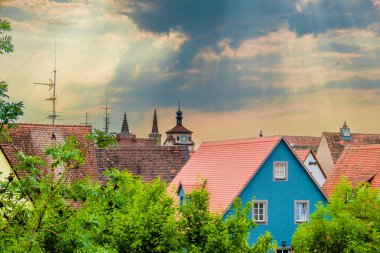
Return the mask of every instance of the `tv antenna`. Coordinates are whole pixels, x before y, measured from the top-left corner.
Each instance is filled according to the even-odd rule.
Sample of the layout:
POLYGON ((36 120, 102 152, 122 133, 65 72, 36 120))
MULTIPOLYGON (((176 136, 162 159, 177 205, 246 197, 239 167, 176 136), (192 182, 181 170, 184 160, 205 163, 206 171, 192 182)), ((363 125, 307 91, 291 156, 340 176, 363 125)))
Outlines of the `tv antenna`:
POLYGON ((105 118, 104 116, 105 122, 105 127, 103 128, 106 134, 110 133, 109 132, 110 117, 110 113, 107 111, 114 108, 108 107, 108 92, 106 88, 106 105, 104 108, 100 108, 105 110, 105 118))
POLYGON ((85 116, 82 116, 85 118, 85 122, 83 123, 79 123, 82 125, 89 126, 87 125, 91 125, 94 123, 90 122, 89 123, 90 118, 90 114, 87 112, 86 111, 85 116))
POLYGON ((56 40, 55 43, 55 49, 54 54, 55 52, 54 69, 53 71, 54 75, 53 80, 49 79, 50 82, 48 83, 35 83, 33 84, 41 85, 45 85, 49 86, 49 90, 50 92, 53 88, 53 95, 45 100, 49 101, 53 101, 52 102, 53 107, 52 114, 48 115, 47 119, 52 119, 52 134, 51 138, 54 139, 56 138, 55 133, 55 122, 57 117, 59 117, 59 115, 57 115, 56 108, 56 98, 57 100, 56 93, 56 71, 57 73, 56 64, 56 40))

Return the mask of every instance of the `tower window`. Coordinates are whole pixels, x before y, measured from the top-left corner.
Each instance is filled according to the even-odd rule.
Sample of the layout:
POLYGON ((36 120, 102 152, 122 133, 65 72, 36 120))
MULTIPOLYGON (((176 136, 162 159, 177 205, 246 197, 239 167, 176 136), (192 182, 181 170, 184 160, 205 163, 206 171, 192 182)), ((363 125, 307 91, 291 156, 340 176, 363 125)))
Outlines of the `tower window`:
POLYGON ((191 137, 188 137, 188 140, 191 141, 191 137))
POLYGON ((179 137, 177 135, 177 141, 179 141, 179 137))

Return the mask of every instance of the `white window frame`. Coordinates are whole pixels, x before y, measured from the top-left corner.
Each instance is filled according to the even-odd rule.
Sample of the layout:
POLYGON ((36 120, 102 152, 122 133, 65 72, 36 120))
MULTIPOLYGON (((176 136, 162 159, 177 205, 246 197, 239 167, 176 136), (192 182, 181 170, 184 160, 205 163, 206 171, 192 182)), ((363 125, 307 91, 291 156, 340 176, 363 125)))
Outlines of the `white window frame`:
POLYGON ((309 201, 307 200, 295 200, 294 203, 294 220, 296 224, 307 222, 309 221, 309 216, 310 208, 309 201), (298 206, 300 205, 305 205, 305 213, 303 214, 299 211, 298 206), (301 217, 302 216, 304 217, 301 217))
POLYGON ((267 224, 268 222, 268 201, 266 200, 255 200, 253 204, 252 211, 252 219, 256 222, 254 223, 261 224, 267 224), (262 205, 263 213, 262 211, 263 219, 261 220, 256 220, 255 217, 257 215, 261 215, 256 213, 256 209, 257 210, 261 207, 255 208, 255 204, 262 205))
POLYGON ((277 161, 273 162, 273 180, 276 181, 287 181, 288 179, 288 162, 284 161, 277 161), (284 177, 277 177, 276 174, 276 165, 278 165, 279 164, 283 164, 285 166, 284 177))

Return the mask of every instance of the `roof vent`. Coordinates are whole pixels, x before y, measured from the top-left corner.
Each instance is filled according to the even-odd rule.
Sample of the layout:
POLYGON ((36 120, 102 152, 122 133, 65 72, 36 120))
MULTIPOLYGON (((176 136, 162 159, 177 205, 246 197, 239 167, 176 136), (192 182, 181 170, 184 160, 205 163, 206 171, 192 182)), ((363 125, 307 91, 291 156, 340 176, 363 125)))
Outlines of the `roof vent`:
POLYGON ((349 141, 351 140, 351 136, 350 129, 347 125, 345 120, 344 122, 344 126, 343 124, 342 128, 340 128, 340 132, 341 136, 344 141, 349 141))

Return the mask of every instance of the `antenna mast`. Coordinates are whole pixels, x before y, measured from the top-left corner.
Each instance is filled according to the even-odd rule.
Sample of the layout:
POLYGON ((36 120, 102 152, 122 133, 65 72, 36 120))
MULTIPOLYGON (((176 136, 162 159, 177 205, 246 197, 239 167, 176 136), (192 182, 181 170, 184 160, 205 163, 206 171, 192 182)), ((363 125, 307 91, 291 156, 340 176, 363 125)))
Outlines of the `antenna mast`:
POLYGON ((89 123, 90 118, 90 114, 87 112, 86 111, 85 116, 82 116, 85 118, 85 122, 83 123, 79 123, 82 125, 89 126, 87 125, 91 125, 94 123, 90 122, 89 123))
POLYGON ((101 108, 105 110, 105 118, 104 116, 105 122, 105 127, 103 128, 106 134, 110 133, 109 132, 110 117, 110 113, 107 111, 113 108, 109 107, 108 106, 108 92, 106 88, 106 106, 105 108, 101 108))
POLYGON ((49 92, 52 88, 53 90, 53 95, 49 98, 45 99, 53 102, 53 107, 52 114, 48 115, 48 119, 52 119, 52 139, 55 139, 55 121, 58 116, 59 118, 59 115, 57 115, 56 108, 56 71, 57 73, 56 64, 56 40, 55 42, 55 52, 54 50, 55 55, 54 64, 54 68, 53 72, 54 74, 53 81, 50 79, 49 78, 50 83, 35 83, 33 84, 42 85, 48 85, 49 87, 49 92))

